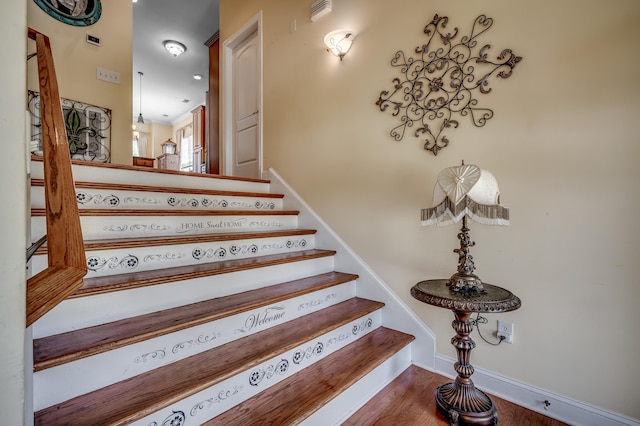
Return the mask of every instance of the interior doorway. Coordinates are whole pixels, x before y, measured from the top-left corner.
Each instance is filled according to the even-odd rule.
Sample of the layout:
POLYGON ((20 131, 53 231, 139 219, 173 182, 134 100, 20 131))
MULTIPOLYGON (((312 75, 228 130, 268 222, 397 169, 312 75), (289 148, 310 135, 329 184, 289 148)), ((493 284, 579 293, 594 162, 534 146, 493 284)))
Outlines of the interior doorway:
POLYGON ((222 152, 222 175, 256 178, 262 178, 262 13, 260 12, 250 20, 239 30, 224 42, 222 56, 222 82, 223 94, 222 117, 222 152))

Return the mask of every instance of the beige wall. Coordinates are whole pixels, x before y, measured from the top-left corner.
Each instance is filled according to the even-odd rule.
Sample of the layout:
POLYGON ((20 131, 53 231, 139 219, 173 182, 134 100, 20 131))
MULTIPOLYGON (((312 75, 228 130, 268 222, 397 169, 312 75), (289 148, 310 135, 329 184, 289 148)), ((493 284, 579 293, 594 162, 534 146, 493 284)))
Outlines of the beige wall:
POLYGON ((187 132, 187 137, 191 132, 192 134, 193 121, 193 117, 190 113, 189 116, 186 117, 172 125, 172 137, 174 141, 174 142, 179 143, 177 142, 175 136, 177 131, 185 127, 190 126, 189 128, 184 130, 187 132))
MULTIPOLYGON (((110 0, 102 3, 102 15, 98 22, 88 27, 80 27, 64 24, 49 16, 32 1, 28 1, 28 25, 49 36, 51 43, 61 97, 112 109, 111 149, 112 153, 112 162, 118 164, 132 164, 131 131, 132 103, 131 99, 132 77, 132 5, 131 0, 110 0), (119 85, 96 79, 96 67, 107 69, 120 73, 121 81, 119 85), (85 41, 87 33, 100 37, 101 41, 100 47, 89 44, 85 41)), ((28 72, 28 88, 38 91, 36 59, 29 61, 28 72)), ((35 42, 29 42, 29 52, 35 51, 35 42)))
POLYGON ((172 127, 167 125, 159 124, 156 123, 152 124, 153 132, 153 157, 157 157, 162 155, 162 144, 170 138, 175 141, 175 133, 172 127))
POLYGON ((437 353, 453 357, 451 313, 412 300, 408 289, 419 280, 449 276, 455 269, 456 227, 420 228, 419 209, 429 206, 437 171, 465 160, 492 171, 500 183, 503 204, 511 209, 511 227, 499 228, 472 224, 472 236, 478 244, 473 250, 478 275, 487 282, 507 287, 522 299, 522 308, 510 314, 488 315, 490 323, 482 327, 489 336, 498 318, 515 323, 515 344, 491 347, 474 335, 478 345, 471 361, 477 366, 609 410, 640 419, 640 377, 638 336, 640 288, 635 247, 639 233, 640 198, 639 189, 640 79, 640 1, 622 0, 613 3, 579 0, 530 2, 499 0, 472 2, 460 0, 334 1, 332 12, 314 24, 309 19, 310 0, 221 0, 221 39, 222 43, 261 9, 264 15, 264 158, 266 167, 274 167, 437 334, 437 353), (393 141, 388 133, 398 122, 389 112, 381 113, 375 103, 381 91, 391 89, 392 79, 400 75, 389 63, 397 49, 409 54, 426 39, 422 31, 435 13, 450 17, 449 29, 456 26, 466 35, 475 17, 487 13, 496 23, 480 40, 491 45, 490 55, 509 47, 524 58, 508 80, 491 80, 492 93, 479 99, 496 113, 486 126, 478 129, 462 118, 460 127, 447 133, 452 143, 436 157, 420 148, 422 143, 408 134, 401 143, 393 141), (325 33, 344 26, 358 32, 352 50, 342 63, 324 50, 322 42, 325 33), (290 22, 296 19, 297 31, 290 33, 290 22))
POLYGON ((0 187, 0 195, 6 206, 0 210, 0 234, 2 236, 0 248, 0 340, 0 408, 2 415, 2 424, 13 425, 24 425, 24 384, 25 311, 25 264, 27 203, 26 198, 26 137, 25 133, 26 115, 25 81, 26 69, 26 0, 5 3, 0 18, 0 39, 14 41, 5 44, 3 51, 3 59, 8 66, 3 67, 0 83, 0 135, 2 135, 2 154, 0 158, 0 177, 3 183, 0 187))
POLYGON ((156 158, 162 154, 162 149, 161 145, 169 138, 174 138, 172 128, 171 126, 158 123, 150 123, 140 124, 136 123, 135 125, 137 131, 144 132, 148 135, 147 150, 146 156, 152 158, 156 158))

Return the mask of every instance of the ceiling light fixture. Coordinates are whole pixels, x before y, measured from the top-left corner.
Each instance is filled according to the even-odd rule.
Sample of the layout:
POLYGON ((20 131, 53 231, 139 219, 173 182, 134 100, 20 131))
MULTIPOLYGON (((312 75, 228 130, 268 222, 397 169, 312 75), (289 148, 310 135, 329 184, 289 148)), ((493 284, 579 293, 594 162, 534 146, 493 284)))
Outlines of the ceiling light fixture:
POLYGON ((139 115, 137 121, 139 123, 144 124, 144 121, 141 109, 142 101, 142 78, 143 74, 142 72, 138 72, 140 80, 139 88, 140 92, 139 103, 139 115))
POLYGON ((344 56, 346 55, 350 48, 355 37, 352 31, 342 30, 337 30, 329 33, 324 37, 324 42, 330 52, 339 57, 342 62, 344 56))
POLYGON ((187 49, 185 45, 177 41, 171 40, 164 40, 163 45, 168 52, 173 56, 176 57, 180 55, 186 51, 187 49))
POLYGON ((202 80, 203 76, 202 74, 194 74, 193 77, 196 80, 202 80))

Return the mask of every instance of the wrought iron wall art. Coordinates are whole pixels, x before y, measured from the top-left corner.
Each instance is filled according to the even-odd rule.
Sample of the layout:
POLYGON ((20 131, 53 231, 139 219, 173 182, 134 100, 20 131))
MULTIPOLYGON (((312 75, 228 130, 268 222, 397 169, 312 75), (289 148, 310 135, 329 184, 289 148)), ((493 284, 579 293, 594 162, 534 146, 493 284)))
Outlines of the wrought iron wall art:
MULTIPOLYGON (((64 119, 71 158, 88 161, 110 162, 111 109, 90 105, 77 101, 61 98, 64 119)), ((40 93, 28 90, 28 108, 31 114, 31 141, 37 141, 38 147, 35 153, 42 154, 42 128, 40 114, 40 93)))
POLYGON ((382 112, 391 107, 392 115, 400 118, 400 124, 391 130, 390 135, 397 141, 402 140, 408 128, 416 127, 414 137, 424 137, 424 148, 435 155, 450 142, 444 133, 447 129, 459 127, 458 116, 469 117, 476 127, 483 127, 493 116, 493 110, 480 106, 474 94, 488 94, 491 90, 489 83, 491 78, 507 78, 511 76, 514 67, 522 58, 514 54, 511 49, 503 49, 494 60, 489 58, 490 44, 484 44, 478 50, 479 37, 491 28, 494 20, 484 15, 478 16, 473 23, 470 34, 458 38, 458 27, 454 28, 452 33, 447 31, 448 17, 441 17, 436 14, 424 29, 427 39, 426 43, 415 48, 416 58, 411 57, 407 58, 402 50, 397 51, 391 62, 392 67, 400 68, 401 77, 393 79, 394 86, 392 90, 382 91, 376 103, 382 112))
POLYGON ((46 13, 55 19, 66 24, 76 26, 89 26, 97 22, 101 16, 102 10, 101 0, 34 0, 35 3, 46 13))

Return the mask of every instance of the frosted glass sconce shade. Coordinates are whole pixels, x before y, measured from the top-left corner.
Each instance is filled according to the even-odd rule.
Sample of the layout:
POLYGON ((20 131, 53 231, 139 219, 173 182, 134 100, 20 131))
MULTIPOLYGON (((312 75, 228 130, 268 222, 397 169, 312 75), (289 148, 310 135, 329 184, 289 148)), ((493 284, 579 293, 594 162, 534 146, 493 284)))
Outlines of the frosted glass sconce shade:
POLYGON ((344 30, 337 30, 329 33, 324 37, 324 42, 330 52, 337 56, 342 60, 347 53, 351 47, 353 40, 355 36, 352 31, 344 30))

